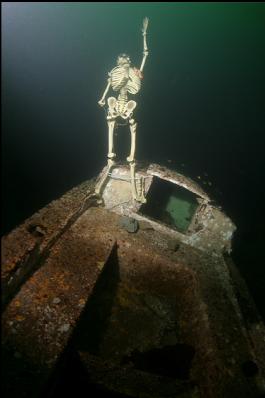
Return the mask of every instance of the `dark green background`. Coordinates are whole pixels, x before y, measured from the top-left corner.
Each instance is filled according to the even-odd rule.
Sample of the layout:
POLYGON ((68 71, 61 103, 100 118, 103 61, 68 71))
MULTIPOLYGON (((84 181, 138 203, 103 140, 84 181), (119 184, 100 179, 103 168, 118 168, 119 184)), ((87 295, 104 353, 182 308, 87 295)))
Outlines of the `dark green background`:
MULTIPOLYGON (((36 211, 77 184, 98 174, 106 163, 107 143, 107 130, 103 111, 97 104, 105 87, 108 72, 114 67, 117 55, 121 52, 128 52, 136 66, 140 66, 142 54, 141 22, 146 15, 150 18, 148 41, 150 52, 144 72, 143 87, 137 99, 138 105, 136 115, 138 122, 137 159, 159 162, 181 171, 194 179, 206 172, 213 186, 204 185, 237 225, 238 229, 234 243, 234 258, 246 279, 263 314, 264 257, 264 160, 265 110, 264 103, 265 75, 265 3, 39 3, 28 3, 2 3, 2 199, 2 232, 6 233, 36 211)), ((125 159, 129 150, 129 132, 121 128, 118 149, 125 159)))

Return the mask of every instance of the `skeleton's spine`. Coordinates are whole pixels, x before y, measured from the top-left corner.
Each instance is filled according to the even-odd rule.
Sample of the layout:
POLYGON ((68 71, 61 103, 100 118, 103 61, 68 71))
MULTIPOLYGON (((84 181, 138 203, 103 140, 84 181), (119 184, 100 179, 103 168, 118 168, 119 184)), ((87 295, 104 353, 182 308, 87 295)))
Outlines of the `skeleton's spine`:
POLYGON ((120 92, 117 100, 118 104, 117 103, 119 113, 122 114, 124 112, 126 104, 127 104, 128 100, 127 92, 122 90, 120 92))

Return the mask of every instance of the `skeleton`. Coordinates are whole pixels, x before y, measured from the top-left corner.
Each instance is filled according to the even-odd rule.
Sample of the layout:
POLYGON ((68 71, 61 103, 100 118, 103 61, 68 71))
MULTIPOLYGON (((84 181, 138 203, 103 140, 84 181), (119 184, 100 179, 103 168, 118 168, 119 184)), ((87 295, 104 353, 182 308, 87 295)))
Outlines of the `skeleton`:
POLYGON ((131 62, 130 57, 126 54, 119 55, 117 59, 117 66, 112 69, 108 74, 108 83, 103 95, 98 104, 103 107, 105 104, 105 99, 110 88, 119 92, 117 100, 114 96, 107 98, 108 108, 107 114, 108 134, 108 164, 105 173, 97 185, 95 191, 99 195, 101 192, 104 184, 107 178, 115 164, 114 160, 116 156, 114 149, 113 137, 115 128, 118 124, 117 117, 129 122, 131 141, 130 155, 126 158, 130 166, 130 174, 132 195, 133 199, 143 203, 147 201, 144 197, 143 178, 141 181, 140 193, 137 192, 135 173, 135 160, 136 132, 137 124, 133 116, 133 112, 137 104, 134 100, 128 100, 128 93, 134 95, 138 93, 141 87, 142 74, 146 59, 148 55, 148 50, 146 41, 146 37, 148 24, 148 18, 144 18, 142 31, 143 39, 143 57, 140 69, 131 66, 131 62))

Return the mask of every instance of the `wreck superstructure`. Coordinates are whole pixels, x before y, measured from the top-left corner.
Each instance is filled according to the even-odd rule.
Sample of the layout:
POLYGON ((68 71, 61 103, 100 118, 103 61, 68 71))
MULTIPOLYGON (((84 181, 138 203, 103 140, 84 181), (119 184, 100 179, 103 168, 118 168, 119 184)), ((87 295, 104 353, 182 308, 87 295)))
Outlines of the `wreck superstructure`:
POLYGON ((74 389, 76 397, 80 386, 87 388, 87 394, 123 397, 191 397, 208 398, 261 397, 265 392, 265 329, 244 282, 229 256, 235 225, 197 183, 181 174, 156 164, 136 168, 135 179, 147 200, 145 204, 132 199, 129 167, 125 164, 116 164, 105 180, 100 198, 94 192, 96 184, 106 173, 106 167, 96 180, 87 181, 50 204, 2 239, 2 295, 3 303, 2 330, 4 387, 3 396, 14 397, 60 396, 63 390, 74 389))

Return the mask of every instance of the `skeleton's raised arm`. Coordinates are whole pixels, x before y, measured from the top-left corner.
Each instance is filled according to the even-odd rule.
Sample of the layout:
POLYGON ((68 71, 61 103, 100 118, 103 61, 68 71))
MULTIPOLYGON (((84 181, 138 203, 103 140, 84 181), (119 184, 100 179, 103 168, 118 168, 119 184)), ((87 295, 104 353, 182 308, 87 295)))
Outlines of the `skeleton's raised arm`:
POLYGON ((104 106, 105 104, 105 98, 111 85, 110 80, 111 79, 108 79, 108 83, 106 88, 102 96, 102 97, 98 102, 98 103, 100 106, 104 106))
POLYGON ((143 26, 142 30, 143 38, 143 57, 140 69, 141 73, 142 72, 145 64, 146 59, 148 55, 148 49, 146 41, 147 29, 149 20, 146 16, 143 21, 143 26))

